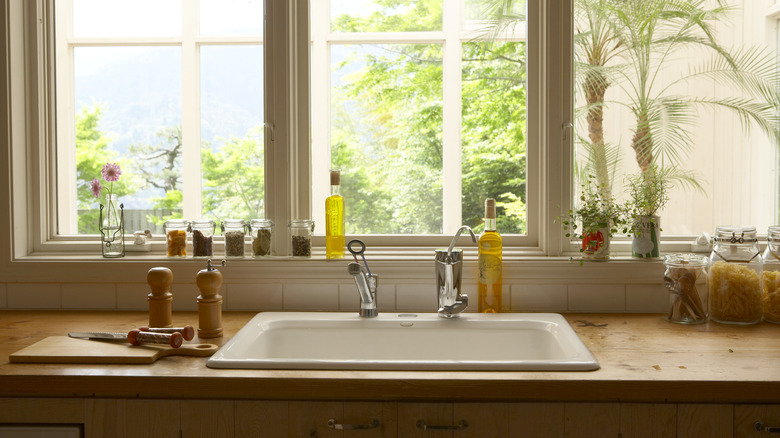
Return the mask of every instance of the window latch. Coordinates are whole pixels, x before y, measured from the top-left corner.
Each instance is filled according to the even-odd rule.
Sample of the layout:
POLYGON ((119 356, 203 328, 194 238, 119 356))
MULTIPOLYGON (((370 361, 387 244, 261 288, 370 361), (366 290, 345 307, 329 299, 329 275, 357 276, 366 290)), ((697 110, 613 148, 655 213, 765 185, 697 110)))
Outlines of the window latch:
POLYGON ((270 140, 273 141, 275 140, 274 131, 274 127, 275 127, 274 123, 269 122, 265 122, 264 125, 264 127, 269 129, 270 131, 270 140))

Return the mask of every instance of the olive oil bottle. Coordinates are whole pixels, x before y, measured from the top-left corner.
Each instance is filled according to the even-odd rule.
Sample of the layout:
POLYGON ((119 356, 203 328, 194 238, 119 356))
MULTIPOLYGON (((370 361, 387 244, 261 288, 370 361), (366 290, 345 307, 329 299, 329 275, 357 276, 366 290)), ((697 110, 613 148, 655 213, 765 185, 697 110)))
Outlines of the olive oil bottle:
POLYGON ((478 311, 485 313, 497 313, 501 311, 502 301, 502 238, 497 231, 496 216, 496 199, 488 198, 485 203, 485 229, 478 243, 478 265, 479 269, 478 292, 478 311))
POLYGON ((326 216, 326 259, 343 259, 345 242, 344 229, 344 200, 340 193, 340 170, 330 170, 331 195, 326 200, 325 206, 326 216))

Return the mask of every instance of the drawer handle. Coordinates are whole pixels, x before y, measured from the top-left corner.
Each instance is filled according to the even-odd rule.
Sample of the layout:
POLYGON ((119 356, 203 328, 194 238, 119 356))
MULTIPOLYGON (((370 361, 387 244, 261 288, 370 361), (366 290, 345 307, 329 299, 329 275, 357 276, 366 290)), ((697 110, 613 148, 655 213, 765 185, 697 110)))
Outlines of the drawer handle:
POLYGON ((768 433, 780 433, 780 427, 766 426, 761 421, 757 421, 754 423, 754 427, 756 431, 768 433))
POLYGON ((343 424, 337 423, 336 419, 331 418, 327 422, 328 427, 332 429, 341 430, 359 430, 372 429, 380 427, 381 422, 377 419, 373 419, 370 424, 343 424))
POLYGON ((468 422, 465 420, 461 420, 458 424, 454 425, 427 425, 424 420, 418 420, 416 424, 417 428, 425 430, 464 430, 468 428, 468 422))

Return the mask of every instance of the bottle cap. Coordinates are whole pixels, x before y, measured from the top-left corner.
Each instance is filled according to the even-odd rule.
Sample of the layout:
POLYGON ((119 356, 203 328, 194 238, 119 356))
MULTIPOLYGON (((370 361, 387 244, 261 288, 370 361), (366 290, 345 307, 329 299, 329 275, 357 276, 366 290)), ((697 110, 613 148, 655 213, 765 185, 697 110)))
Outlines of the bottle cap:
POLYGON ((485 219, 495 219, 496 217, 496 203, 495 199, 491 198, 487 198, 485 202, 485 219))
POLYGON ((330 172, 330 185, 340 185, 340 170, 336 169, 331 169, 330 172))

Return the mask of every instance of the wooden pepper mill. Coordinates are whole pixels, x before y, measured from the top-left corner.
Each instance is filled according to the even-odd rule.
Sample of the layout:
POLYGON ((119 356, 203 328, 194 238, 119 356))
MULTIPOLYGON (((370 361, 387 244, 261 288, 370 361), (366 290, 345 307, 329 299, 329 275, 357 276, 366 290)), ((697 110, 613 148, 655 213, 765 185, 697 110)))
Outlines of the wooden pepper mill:
MULTIPOLYGON (((199 323, 198 334, 199 338, 214 338, 223 336, 222 319, 222 297, 218 292, 223 281, 222 274, 212 266, 211 260, 208 260, 206 269, 199 271, 196 277, 196 283, 202 294, 197 297, 199 317, 199 323)), ((225 260, 222 260, 222 266, 226 265, 225 260)))
POLYGON ((148 271, 147 278, 151 291, 148 295, 149 309, 149 327, 172 327, 172 302, 173 296, 170 290, 173 277, 171 270, 164 267, 154 267, 148 271))

